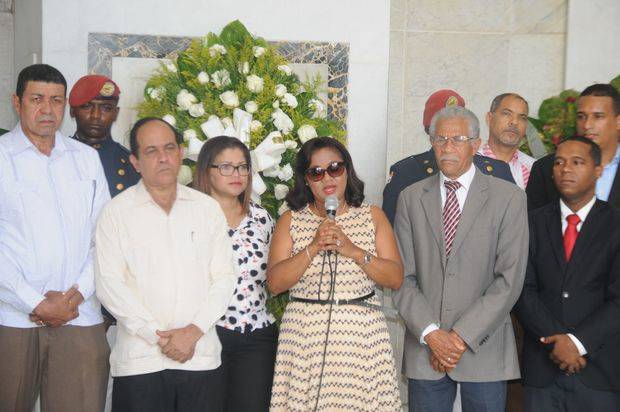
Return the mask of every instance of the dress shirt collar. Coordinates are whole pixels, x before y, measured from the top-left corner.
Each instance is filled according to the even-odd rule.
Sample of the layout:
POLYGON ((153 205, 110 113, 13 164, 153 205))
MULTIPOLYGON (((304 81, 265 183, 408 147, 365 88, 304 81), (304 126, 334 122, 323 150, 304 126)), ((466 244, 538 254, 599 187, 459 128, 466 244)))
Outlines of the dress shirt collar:
POLYGON ((614 157, 604 168, 607 168, 613 165, 620 163, 620 143, 617 148, 616 153, 614 157))
POLYGON ((567 217, 572 214, 576 214, 580 217, 580 222, 585 222, 586 218, 593 206, 596 200, 596 196, 593 196, 591 200, 579 210, 575 213, 560 199, 560 207, 562 222, 565 222, 567 217))
MULTIPOLYGON (((472 161, 469 169, 458 178, 456 179, 461 185, 463 189, 467 192, 474 178, 476 169, 472 161)), ((440 178, 440 187, 443 188, 445 180, 450 180, 441 171, 439 172, 440 178)))
MULTIPOLYGON (((39 151, 25 134, 19 122, 10 135, 13 154, 18 154, 29 149, 39 151)), ((63 152, 77 149, 66 142, 64 136, 58 130, 55 134, 54 146, 51 153, 61 153, 63 152)))
MULTIPOLYGON (((150 202, 155 203, 143 182, 143 179, 140 179, 136 186, 134 197, 136 203, 140 204, 150 202)), ((189 200, 193 199, 192 194, 193 189, 187 187, 179 184, 176 184, 177 189, 175 202, 178 200, 189 200)))

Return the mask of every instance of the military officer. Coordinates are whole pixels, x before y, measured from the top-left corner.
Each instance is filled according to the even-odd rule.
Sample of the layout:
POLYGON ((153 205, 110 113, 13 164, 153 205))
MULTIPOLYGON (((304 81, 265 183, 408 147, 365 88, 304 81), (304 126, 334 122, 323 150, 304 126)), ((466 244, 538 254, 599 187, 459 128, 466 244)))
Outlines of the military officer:
MULTIPOLYGON (((408 186, 429 176, 436 174, 439 170, 436 163, 434 152, 431 148, 428 152, 410 156, 392 165, 390 169, 389 180, 383 191, 383 209, 391 223, 393 224, 398 196, 402 190, 408 186)), ((423 125, 428 136, 431 119, 434 114, 442 108, 454 105, 465 107, 465 100, 454 90, 438 90, 430 96, 426 103, 423 118, 423 125)), ((486 174, 494 176, 505 180, 514 183, 508 164, 502 161, 476 154, 473 161, 476 167, 486 174)))
MULTIPOLYGON (((111 128, 118 115, 118 104, 120 89, 112 80, 105 76, 99 75, 88 75, 79 79, 73 87, 69 95, 70 115, 76 120, 77 130, 73 138, 92 147, 97 150, 103 166, 111 197, 113 197, 139 181, 140 177, 129 161, 129 151, 120 144, 114 141, 111 136, 111 128)), ((106 329, 116 321, 103 306, 102 310, 106 323, 106 329)))
POLYGON ((77 130, 73 137, 81 142, 89 145, 98 151, 105 173, 110 193, 112 197, 138 182, 140 176, 129 162, 129 151, 123 146, 112 139, 111 134, 111 128, 118 115, 118 103, 120 90, 116 84, 106 76, 98 75, 87 75, 78 80, 73 87, 69 95, 70 115, 76 120, 77 130))

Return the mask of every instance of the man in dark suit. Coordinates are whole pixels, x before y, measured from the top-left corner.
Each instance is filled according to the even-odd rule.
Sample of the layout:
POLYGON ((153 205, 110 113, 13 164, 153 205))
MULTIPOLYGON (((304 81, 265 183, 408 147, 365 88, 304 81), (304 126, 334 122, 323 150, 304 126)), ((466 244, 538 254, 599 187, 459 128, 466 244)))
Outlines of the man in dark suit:
POLYGON ((530 213, 530 239, 529 256, 524 287, 516 308, 517 314, 526 332, 524 346, 522 374, 525 387, 525 411, 616 411, 620 410, 620 294, 620 211, 595 197, 596 180, 602 173, 600 148, 592 140, 582 137, 572 137, 558 145, 553 168, 553 177, 561 199, 530 213))
MULTIPOLYGON (((614 207, 620 207, 620 169, 618 165, 620 161, 620 146, 617 141, 620 137, 620 94, 611 84, 595 84, 586 88, 581 94, 577 102, 577 133, 597 143, 602 152, 602 163, 603 169, 601 178, 597 181, 595 193, 598 199, 606 201, 614 207)), ((552 179, 552 173, 554 158, 552 153, 534 162, 526 190, 528 198, 528 209, 533 210, 558 199, 559 195, 552 179)))
MULTIPOLYGON (((383 191, 383 209, 391 223, 394 224, 394 219, 398 197, 401 191, 410 185, 435 174, 439 171, 432 147, 429 151, 408 157, 396 163, 390 167, 389 180, 383 191)), ((431 95, 426 102, 423 118, 423 123, 425 131, 428 136, 431 120, 435 113, 444 107, 455 106, 465 107, 465 101, 459 94, 452 90, 439 90, 431 95)), ((505 162, 476 154, 473 161, 474 165, 485 174, 494 176, 510 182, 514 183, 509 166, 505 162)))

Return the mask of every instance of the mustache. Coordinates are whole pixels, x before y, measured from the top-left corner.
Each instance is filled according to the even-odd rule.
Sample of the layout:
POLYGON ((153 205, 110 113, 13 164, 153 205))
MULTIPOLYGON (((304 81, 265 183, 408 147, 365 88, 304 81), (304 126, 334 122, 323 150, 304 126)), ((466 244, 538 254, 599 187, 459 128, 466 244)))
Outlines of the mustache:
POLYGON ((56 121, 56 117, 52 115, 43 115, 38 118, 38 121, 42 121, 40 122, 46 121, 50 121, 54 122, 56 121))
POLYGON ((504 129, 505 132, 513 132, 511 133, 519 134, 520 132, 518 128, 513 126, 510 126, 504 129))
POLYGON ((446 155, 441 155, 439 159, 440 163, 442 161, 448 161, 457 162, 459 161, 459 157, 455 155, 445 154, 446 155))

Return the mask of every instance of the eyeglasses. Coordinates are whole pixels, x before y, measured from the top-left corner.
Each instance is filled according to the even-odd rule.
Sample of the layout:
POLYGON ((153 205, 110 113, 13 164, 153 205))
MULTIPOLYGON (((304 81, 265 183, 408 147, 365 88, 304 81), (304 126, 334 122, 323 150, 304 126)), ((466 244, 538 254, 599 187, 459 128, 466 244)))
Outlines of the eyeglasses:
POLYGON ((449 140, 455 146, 463 146, 467 142, 471 140, 475 140, 478 138, 471 138, 467 136, 462 135, 458 136, 453 136, 449 137, 441 136, 437 136, 432 138, 432 142, 440 146, 444 146, 449 140))
POLYGON ((326 172, 333 178, 341 176, 344 172, 346 168, 344 162, 331 162, 327 168, 317 167, 309 168, 305 171, 305 175, 313 182, 317 182, 323 179, 326 172))
POLYGON ((242 164, 235 166, 231 164, 227 163, 223 163, 218 165, 216 164, 210 165, 211 168, 217 168, 222 176, 232 176, 236 170, 240 176, 248 176, 250 172, 250 166, 247 164, 242 164))

